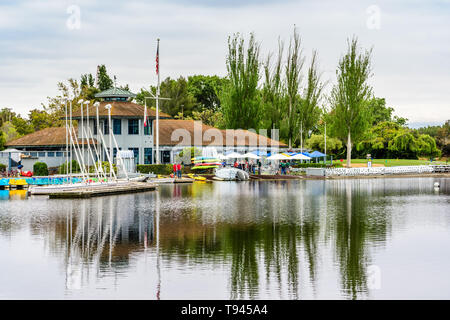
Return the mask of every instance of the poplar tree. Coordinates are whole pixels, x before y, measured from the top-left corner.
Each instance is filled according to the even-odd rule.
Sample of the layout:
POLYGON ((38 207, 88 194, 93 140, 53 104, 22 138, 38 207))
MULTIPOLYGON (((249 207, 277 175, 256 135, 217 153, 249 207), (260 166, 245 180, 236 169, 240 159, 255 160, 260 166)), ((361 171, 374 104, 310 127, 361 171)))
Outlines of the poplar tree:
POLYGON ((367 80, 372 76, 371 71, 371 57, 372 49, 361 52, 358 48, 358 41, 355 37, 350 41, 349 39, 347 52, 340 60, 336 71, 337 77, 337 84, 333 87, 330 98, 334 119, 333 128, 335 132, 343 141, 347 141, 346 145, 347 149, 347 167, 351 166, 351 159, 352 143, 360 140, 369 123, 369 118, 365 101, 371 98, 372 94, 372 89, 367 80))
POLYGON ((259 55, 260 47, 258 42, 256 41, 253 32, 250 36, 247 49, 244 48, 244 40, 238 33, 228 39, 228 44, 227 67, 229 81, 222 92, 221 98, 222 110, 227 128, 234 129, 258 129, 261 115, 260 109, 260 93, 258 89, 258 83, 260 76, 259 55))
POLYGON ((317 126, 321 114, 320 103, 322 99, 322 94, 325 84, 321 80, 321 75, 318 69, 317 52, 313 51, 311 62, 307 74, 307 81, 301 101, 299 105, 298 116, 299 125, 302 128, 301 133, 303 139, 305 138, 305 134, 313 130, 317 126))
POLYGON ((269 134, 271 134, 270 129, 280 129, 280 123, 284 109, 284 89, 282 76, 283 70, 282 60, 284 43, 279 40, 278 54, 276 58, 274 66, 272 66, 272 54, 269 54, 263 67, 264 69, 264 80, 265 80, 262 91, 262 96, 263 108, 266 119, 263 119, 265 128, 269 129, 269 134))
POLYGON ((285 74, 287 102, 287 109, 285 121, 289 148, 291 148, 294 136, 297 131, 298 117, 297 109, 299 108, 300 98, 299 90, 301 81, 301 71, 303 66, 304 60, 302 56, 300 45, 300 37, 295 27, 294 29, 294 33, 290 41, 288 52, 287 63, 285 69, 285 74))

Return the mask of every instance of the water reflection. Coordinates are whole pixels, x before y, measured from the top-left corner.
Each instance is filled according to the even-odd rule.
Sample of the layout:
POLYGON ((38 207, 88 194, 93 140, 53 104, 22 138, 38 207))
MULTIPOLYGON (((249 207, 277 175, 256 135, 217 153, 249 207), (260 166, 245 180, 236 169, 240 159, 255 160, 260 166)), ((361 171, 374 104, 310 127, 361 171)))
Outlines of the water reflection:
POLYGON ((202 298, 220 298, 243 299, 273 298, 294 299, 328 297, 357 299, 371 297, 371 289, 368 285, 368 268, 373 262, 374 254, 384 249, 392 236, 394 224, 401 227, 405 222, 398 214, 405 201, 427 197, 426 205, 435 200, 437 206, 449 205, 447 180, 441 179, 441 188, 437 196, 432 188, 433 179, 382 179, 378 180, 347 180, 325 181, 319 180, 268 182, 227 182, 165 185, 157 192, 69 201, 32 198, 22 201, 19 210, 14 199, 27 197, 21 192, 0 193, 0 198, 9 200, 0 202, 0 245, 5 235, 24 228, 28 223, 32 235, 42 238, 51 254, 64 262, 65 295, 70 295, 88 288, 97 291, 103 278, 113 279, 106 284, 102 282, 102 290, 125 291, 118 283, 138 273, 140 281, 152 283, 141 296, 151 299, 178 298, 185 291, 193 290, 210 281, 219 283, 225 278, 226 286, 216 285, 202 292, 202 298), (183 281, 187 281, 191 287, 174 289, 172 281, 174 274, 184 274, 183 281), (146 274, 137 270, 142 263, 146 274))

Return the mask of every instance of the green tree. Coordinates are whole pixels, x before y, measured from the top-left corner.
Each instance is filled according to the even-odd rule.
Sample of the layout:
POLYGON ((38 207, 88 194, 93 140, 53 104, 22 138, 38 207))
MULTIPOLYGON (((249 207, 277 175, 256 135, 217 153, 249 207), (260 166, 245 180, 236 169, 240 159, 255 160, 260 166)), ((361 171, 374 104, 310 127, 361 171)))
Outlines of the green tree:
POLYGON ((110 77, 107 72, 106 66, 104 64, 98 66, 98 88, 101 92, 102 91, 112 88, 114 84, 113 80, 110 77))
POLYGON ((220 102, 219 95, 227 81, 227 79, 216 76, 195 75, 188 77, 188 84, 187 89, 190 95, 196 99, 197 105, 195 109, 198 111, 205 109, 216 111, 220 109, 220 102))
POLYGON ((264 112, 264 116, 262 120, 262 127, 268 129, 269 136, 271 137, 272 131, 269 129, 280 129, 282 116, 284 112, 285 100, 282 73, 282 64, 283 52, 284 44, 279 39, 278 54, 275 61, 275 65, 272 68, 271 62, 272 58, 272 54, 269 54, 263 66, 264 70, 264 82, 262 90, 262 103, 264 112))
POLYGON ((331 94, 331 104, 334 112, 333 131, 343 140, 347 140, 347 166, 350 167, 351 163, 351 159, 352 143, 361 139, 369 123, 369 118, 366 101, 371 97, 372 89, 367 81, 371 76, 371 54, 372 50, 359 53, 357 38, 353 38, 348 44, 348 52, 340 59, 337 70, 337 83, 333 88, 331 94))
POLYGON ((55 114, 51 114, 44 110, 32 109, 29 113, 30 124, 33 130, 35 131, 42 130, 42 129, 55 126, 55 123, 61 122, 62 120, 56 118, 55 114))
MULTIPOLYGON (((309 148, 313 150, 319 150, 323 152, 325 148, 325 140, 324 135, 312 134, 310 138, 306 140, 305 144, 307 148, 309 148)), ((337 138, 327 137, 326 139, 327 153, 328 154, 332 154, 337 155, 341 153, 343 146, 342 141, 337 138)))
POLYGON ((15 117, 11 121, 15 128, 18 134, 21 136, 34 132, 33 128, 27 120, 19 116, 15 117))
POLYGON ((322 94, 325 84, 320 81, 320 74, 318 70, 317 52, 313 51, 311 63, 308 70, 307 85, 304 91, 303 97, 300 101, 300 107, 298 111, 299 127, 301 124, 301 129, 302 139, 304 139, 307 134, 312 131, 317 124, 321 115, 321 110, 319 105, 322 99, 322 94))
POLYGON ((228 44, 227 67, 229 83, 224 88, 220 97, 221 106, 227 128, 234 129, 253 129, 257 130, 259 126, 261 114, 259 110, 260 102, 260 93, 258 90, 258 82, 260 77, 259 56, 260 47, 253 33, 251 33, 247 49, 244 48, 244 40, 238 33, 228 38, 228 44))
POLYGON ((297 109, 300 109, 300 96, 299 92, 301 79, 301 70, 303 66, 304 60, 302 56, 300 45, 300 37, 297 32, 295 27, 293 36, 290 40, 290 43, 288 51, 287 62, 285 69, 285 77, 286 85, 285 83, 287 98, 287 111, 285 114, 284 122, 287 132, 287 137, 289 148, 292 148, 293 139, 296 134, 299 122, 297 109))
POLYGON ((0 133, 0 151, 4 150, 5 149, 6 139, 3 132, 1 130, 0 133))
POLYGON ((417 154, 420 147, 417 141, 414 136, 409 130, 403 130, 397 134, 394 139, 389 142, 388 148, 391 152, 395 152, 398 158, 417 159, 417 154))

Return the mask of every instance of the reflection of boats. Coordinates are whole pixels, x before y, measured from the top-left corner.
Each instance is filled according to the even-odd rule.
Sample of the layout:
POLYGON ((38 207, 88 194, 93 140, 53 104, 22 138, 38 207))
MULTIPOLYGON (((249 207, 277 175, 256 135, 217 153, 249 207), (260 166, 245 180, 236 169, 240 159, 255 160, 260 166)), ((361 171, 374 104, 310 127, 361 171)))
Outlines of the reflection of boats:
POLYGON ((206 181, 206 178, 195 174, 189 173, 188 176, 193 179, 197 181, 206 181))
POLYGON ((222 168, 217 170, 216 171, 215 176, 223 180, 237 180, 241 181, 245 180, 249 180, 249 174, 243 170, 235 168, 222 168))

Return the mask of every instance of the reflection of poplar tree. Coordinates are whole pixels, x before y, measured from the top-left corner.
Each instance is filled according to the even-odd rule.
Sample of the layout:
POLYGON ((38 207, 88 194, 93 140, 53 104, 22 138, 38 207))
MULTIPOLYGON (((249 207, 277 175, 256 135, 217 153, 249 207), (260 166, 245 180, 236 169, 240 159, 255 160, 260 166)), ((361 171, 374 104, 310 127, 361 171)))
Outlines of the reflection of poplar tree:
POLYGON ((228 232, 228 236, 230 243, 230 248, 232 260, 231 273, 231 299, 243 298, 247 290, 250 298, 254 298, 259 286, 258 268, 258 264, 256 256, 256 247, 258 235, 255 225, 244 229, 233 227, 230 228, 228 232))

